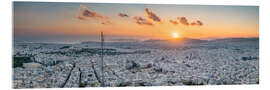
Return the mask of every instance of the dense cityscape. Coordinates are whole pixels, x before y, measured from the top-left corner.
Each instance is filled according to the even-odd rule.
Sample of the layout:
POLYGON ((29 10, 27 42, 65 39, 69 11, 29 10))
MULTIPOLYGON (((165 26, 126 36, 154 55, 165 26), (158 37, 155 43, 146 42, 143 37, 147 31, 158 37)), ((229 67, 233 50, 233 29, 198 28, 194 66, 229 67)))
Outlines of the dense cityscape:
MULTIPOLYGON (((205 40, 186 39, 179 42, 172 42, 164 40, 155 40, 120 42, 104 42, 104 66, 104 87, 144 86, 171 86, 194 85, 222 85, 255 84, 259 83, 259 38, 227 38, 229 39, 205 40), (170 46, 171 42, 175 46, 170 46)), ((100 42, 90 41, 85 42, 71 44, 47 43, 19 42, 14 42, 13 53, 13 88, 65 88, 88 87, 100 87, 102 83, 101 54, 100 42)))

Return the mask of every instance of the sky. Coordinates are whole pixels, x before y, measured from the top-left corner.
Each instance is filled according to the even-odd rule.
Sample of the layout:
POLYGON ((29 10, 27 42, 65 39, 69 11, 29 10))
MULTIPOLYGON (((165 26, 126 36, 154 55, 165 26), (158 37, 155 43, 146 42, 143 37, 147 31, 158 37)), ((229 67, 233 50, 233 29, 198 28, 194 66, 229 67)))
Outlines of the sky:
POLYGON ((231 6, 209 5, 185 5, 163 4, 135 4, 89 3, 71 3, 49 2, 13 2, 13 25, 14 39, 17 40, 61 40, 98 40, 99 38, 100 32, 104 32, 105 37, 108 39, 139 39, 143 40, 150 39, 169 39, 185 37, 185 38, 206 39, 216 38, 249 37, 259 37, 259 6, 231 6))

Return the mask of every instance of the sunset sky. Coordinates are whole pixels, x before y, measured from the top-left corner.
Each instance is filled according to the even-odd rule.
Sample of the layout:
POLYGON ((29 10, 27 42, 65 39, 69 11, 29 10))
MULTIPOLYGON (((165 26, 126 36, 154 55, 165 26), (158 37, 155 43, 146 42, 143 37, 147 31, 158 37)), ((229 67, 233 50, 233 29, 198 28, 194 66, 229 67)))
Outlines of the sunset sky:
POLYGON ((28 40, 35 39, 39 40, 62 39, 94 40, 99 39, 99 35, 101 31, 104 32, 105 36, 110 39, 115 38, 122 38, 151 39, 167 39, 183 37, 202 39, 220 38, 239 37, 259 37, 259 6, 225 6, 191 5, 175 5, 169 4, 165 5, 155 4, 112 4, 108 3, 103 4, 95 3, 54 3, 17 2, 13 2, 14 16, 14 36, 15 40, 28 40))

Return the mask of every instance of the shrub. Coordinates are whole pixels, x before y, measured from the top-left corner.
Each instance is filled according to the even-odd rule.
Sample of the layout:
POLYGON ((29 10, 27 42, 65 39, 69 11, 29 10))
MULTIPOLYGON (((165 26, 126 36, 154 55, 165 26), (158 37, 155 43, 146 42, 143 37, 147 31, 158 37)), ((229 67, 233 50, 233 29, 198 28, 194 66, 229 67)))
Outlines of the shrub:
POLYGON ((203 85, 203 83, 198 83, 191 81, 183 81, 181 82, 185 85, 203 85))
POLYGON ((70 46, 64 46, 58 49, 63 49, 70 48, 70 46))
POLYGON ((29 58, 31 57, 25 57, 27 56, 23 57, 17 57, 13 56, 13 68, 19 67, 23 67, 23 63, 28 63, 33 61, 29 58))
POLYGON ((125 87, 130 85, 132 83, 126 82, 122 82, 117 86, 121 87, 125 87))
POLYGON ((160 69, 155 69, 156 72, 162 72, 162 68, 158 68, 160 69))
POLYGON ((80 81, 79 87, 85 87, 85 84, 81 82, 80 81))

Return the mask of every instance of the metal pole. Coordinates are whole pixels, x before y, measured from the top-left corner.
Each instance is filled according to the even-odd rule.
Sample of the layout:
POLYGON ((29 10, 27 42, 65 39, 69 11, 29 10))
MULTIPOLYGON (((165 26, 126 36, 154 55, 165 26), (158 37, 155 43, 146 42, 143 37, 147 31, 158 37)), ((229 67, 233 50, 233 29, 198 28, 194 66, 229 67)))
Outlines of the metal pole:
POLYGON ((102 75, 102 79, 101 86, 104 87, 104 72, 103 63, 104 65, 103 56, 103 45, 104 41, 103 32, 101 32, 101 67, 102 75))

